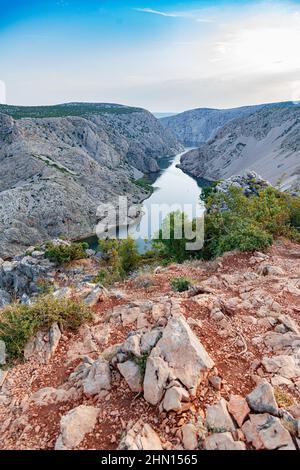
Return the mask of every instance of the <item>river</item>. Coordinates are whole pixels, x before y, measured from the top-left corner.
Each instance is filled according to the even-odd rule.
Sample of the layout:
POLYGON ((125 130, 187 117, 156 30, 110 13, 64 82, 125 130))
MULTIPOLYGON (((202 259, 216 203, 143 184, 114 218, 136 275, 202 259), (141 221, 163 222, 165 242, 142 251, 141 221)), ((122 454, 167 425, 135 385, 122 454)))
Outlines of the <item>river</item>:
MULTIPOLYGON (((144 251, 146 246, 145 239, 151 239, 158 231, 161 225, 162 220, 170 213, 177 209, 188 214, 190 220, 195 217, 199 217, 203 214, 204 208, 202 201, 200 200, 201 188, 209 183, 204 180, 195 180, 176 166, 180 163, 181 156, 191 149, 187 149, 174 157, 166 157, 159 160, 160 172, 149 177, 154 190, 151 196, 143 202, 142 209, 144 214, 140 220, 139 223, 129 228, 129 233, 137 242, 139 251, 144 251)), ((120 238, 126 236, 126 230, 120 230, 120 238)))
MULTIPOLYGON (((149 245, 144 241, 151 239, 158 231, 162 221, 167 215, 175 210, 179 210, 184 212, 188 215, 190 220, 195 217, 200 217, 204 211, 204 206, 200 199, 201 191, 201 187, 207 186, 208 182, 202 179, 196 180, 177 167, 183 154, 190 150, 188 147, 184 152, 172 157, 164 157, 159 160, 160 171, 147 177, 148 182, 152 185, 153 189, 151 196, 142 203, 142 210, 143 214, 139 221, 128 229, 123 228, 119 230, 119 238, 126 238, 128 234, 136 240, 139 252, 144 252, 149 245)), ((86 240, 91 247, 95 248, 97 244, 97 237, 92 237, 86 240)))

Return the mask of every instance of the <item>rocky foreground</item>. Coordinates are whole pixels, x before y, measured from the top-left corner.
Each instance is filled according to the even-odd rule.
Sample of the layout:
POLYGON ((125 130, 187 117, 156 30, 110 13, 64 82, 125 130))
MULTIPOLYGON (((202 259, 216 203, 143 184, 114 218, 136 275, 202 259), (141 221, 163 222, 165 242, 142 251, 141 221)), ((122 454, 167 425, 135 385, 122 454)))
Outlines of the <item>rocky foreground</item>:
MULTIPOLYGON (((0 372, 0 449, 164 449, 295 450, 300 448, 300 246, 280 240, 266 253, 243 254, 231 253, 213 262, 193 262, 156 269, 153 273, 139 274, 109 290, 90 282, 99 268, 96 258, 75 262, 61 272, 54 272, 56 289, 53 295, 78 297, 93 308, 93 323, 81 327, 77 334, 62 330, 54 323, 50 330, 38 333, 25 347, 25 362, 0 372), (194 287, 181 295, 170 291, 170 279, 188 275, 194 282, 194 287)), ((5 348, 2 342, 0 349, 0 362, 5 363, 5 348)), ((40 255, 36 253, 30 257, 37 260, 40 255)), ((19 291, 18 296, 26 294, 19 291)))

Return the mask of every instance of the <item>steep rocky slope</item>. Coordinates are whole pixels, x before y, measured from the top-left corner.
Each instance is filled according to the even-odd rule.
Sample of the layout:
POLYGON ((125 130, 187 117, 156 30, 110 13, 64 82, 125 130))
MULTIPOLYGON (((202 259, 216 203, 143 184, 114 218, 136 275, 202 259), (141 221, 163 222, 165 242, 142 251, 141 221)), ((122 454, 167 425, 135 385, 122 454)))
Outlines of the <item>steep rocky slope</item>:
POLYGON ((181 168, 193 176, 216 180, 238 174, 248 170, 255 170, 274 185, 281 179, 283 189, 289 188, 299 190, 300 178, 300 106, 290 103, 264 107, 248 116, 233 120, 220 129, 212 139, 197 149, 191 151, 183 156, 181 162, 181 168))
POLYGON ((235 119, 250 115, 263 107, 269 105, 260 105, 256 106, 248 106, 239 108, 227 109, 223 110, 206 108, 201 108, 187 111, 170 117, 162 118, 161 122, 177 136, 179 140, 189 147, 194 147, 202 144, 212 138, 216 131, 222 127, 228 122, 235 119))
POLYGON ((31 108, 0 106, 0 255, 6 257, 14 254, 27 246, 38 243, 43 240, 61 235, 73 238, 83 237, 92 233, 96 220, 96 210, 99 203, 108 201, 112 202, 120 195, 127 195, 130 201, 139 202, 148 194, 131 180, 138 174, 157 171, 158 167, 157 160, 163 156, 177 153, 182 147, 171 132, 167 131, 150 113, 145 110, 114 105, 74 104, 60 106, 31 108))
POLYGON ((300 447, 300 387, 299 350, 300 246, 280 240, 265 253, 244 254, 230 253, 212 262, 197 261, 157 269, 146 278, 140 274, 108 291, 84 281, 88 275, 93 276, 99 269, 96 259, 78 261, 67 267, 56 278, 55 296, 76 296, 93 306, 94 314, 92 323, 84 325, 77 333, 65 330, 61 332, 58 325, 52 325, 51 332, 43 331, 26 348, 27 361, 0 372, 0 449, 190 449, 217 449, 240 450, 248 449, 295 450, 300 447), (170 281, 177 276, 189 276, 197 287, 178 295, 170 290, 170 281))

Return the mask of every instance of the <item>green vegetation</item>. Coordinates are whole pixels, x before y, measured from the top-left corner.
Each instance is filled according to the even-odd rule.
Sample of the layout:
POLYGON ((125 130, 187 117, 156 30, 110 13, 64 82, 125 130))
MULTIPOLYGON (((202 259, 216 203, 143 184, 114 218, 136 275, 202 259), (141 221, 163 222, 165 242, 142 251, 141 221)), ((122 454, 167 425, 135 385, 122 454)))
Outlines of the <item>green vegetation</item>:
POLYGON ((103 259, 102 263, 102 267, 100 270, 96 280, 105 285, 110 285, 121 280, 125 279, 128 274, 138 267, 141 258, 138 253, 135 240, 129 238, 124 240, 110 239, 99 241, 99 249, 102 254, 103 259))
POLYGON ((46 248, 45 256, 51 261, 55 262, 60 265, 67 263, 71 261, 86 258, 86 249, 88 249, 88 243, 80 243, 60 244, 55 245, 51 242, 46 243, 47 250, 46 248))
POLYGON ((145 353, 140 357, 134 357, 134 360, 135 362, 138 366, 140 370, 142 377, 146 376, 145 375, 147 360, 149 356, 149 353, 145 353))
POLYGON ((181 263, 185 260, 195 258, 208 260, 220 256, 225 252, 237 250, 242 252, 261 251, 272 245, 274 239, 282 236, 300 243, 300 198, 271 187, 261 190, 257 189, 257 194, 246 197, 240 188, 233 187, 226 193, 216 193, 214 184, 204 190, 203 197, 206 203, 207 212, 205 218, 205 231, 204 246, 200 251, 186 251, 186 243, 191 242, 183 236, 179 238, 176 234, 184 234, 184 230, 189 224, 194 231, 196 226, 195 221, 189 222, 186 215, 180 212, 171 213, 164 221, 158 235, 153 243, 154 254, 162 259, 164 264, 175 262, 181 263), (170 233, 169 237, 163 235, 170 233))
POLYGON ((164 263, 176 262, 181 263, 188 258, 192 256, 195 253, 186 251, 186 244, 194 241, 186 239, 184 235, 184 227, 187 229, 195 229, 195 221, 189 222, 187 215, 179 211, 171 213, 163 220, 162 225, 157 236, 153 241, 153 246, 158 256, 166 261, 164 263))
POLYGON ((171 282, 171 286, 173 291, 176 292, 183 292, 189 290, 192 284, 190 280, 184 277, 180 277, 178 278, 174 278, 171 282))
POLYGON ((210 196, 214 193, 216 186, 218 185, 219 181, 215 181, 217 182, 212 182, 212 183, 206 186, 202 187, 201 192, 200 199, 205 202, 208 198, 210 196))
POLYGON ((92 316, 90 309, 85 305, 69 299, 55 299, 51 296, 42 296, 34 303, 30 305, 13 304, 0 311, 0 340, 5 341, 8 358, 10 360, 22 357, 26 343, 40 330, 44 328, 48 328, 55 322, 68 329, 76 330, 84 323, 91 320, 92 316))
POLYGON ((24 106, 0 105, 0 112, 11 116, 15 119, 30 118, 49 118, 73 116, 78 116, 97 115, 106 113, 115 114, 126 114, 141 111, 141 108, 130 107, 114 104, 98 103, 68 103, 70 104, 65 104, 50 106, 24 106))
POLYGON ((135 185, 151 193, 153 193, 154 189, 152 185, 148 182, 146 178, 142 177, 142 178, 136 180, 132 179, 131 180, 135 185))
POLYGON ((49 294, 53 292, 55 289, 53 284, 49 281, 45 279, 39 279, 36 283, 36 285, 38 288, 40 294, 43 295, 49 294))
POLYGON ((243 194, 241 189, 231 188, 228 194, 220 193, 211 193, 206 200, 207 214, 205 218, 205 243, 200 255, 205 259, 210 259, 221 255, 225 252, 234 250, 245 251, 263 250, 273 243, 274 238, 283 236, 295 241, 300 241, 300 235, 296 228, 300 217, 300 198, 281 192, 273 187, 269 187, 248 198, 243 194))

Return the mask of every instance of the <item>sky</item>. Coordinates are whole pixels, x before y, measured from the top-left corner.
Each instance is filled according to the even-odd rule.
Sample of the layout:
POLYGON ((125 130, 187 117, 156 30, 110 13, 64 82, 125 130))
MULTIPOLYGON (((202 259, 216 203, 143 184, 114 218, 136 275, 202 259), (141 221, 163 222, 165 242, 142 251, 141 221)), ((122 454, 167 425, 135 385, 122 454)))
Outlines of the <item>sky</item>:
POLYGON ((75 101, 96 102, 111 102, 143 107, 153 112, 177 112, 199 107, 227 108, 253 104, 300 99, 300 0, 280 1, 188 0, 184 1, 124 0, 0 0, 0 102, 22 105, 41 105, 75 101))

